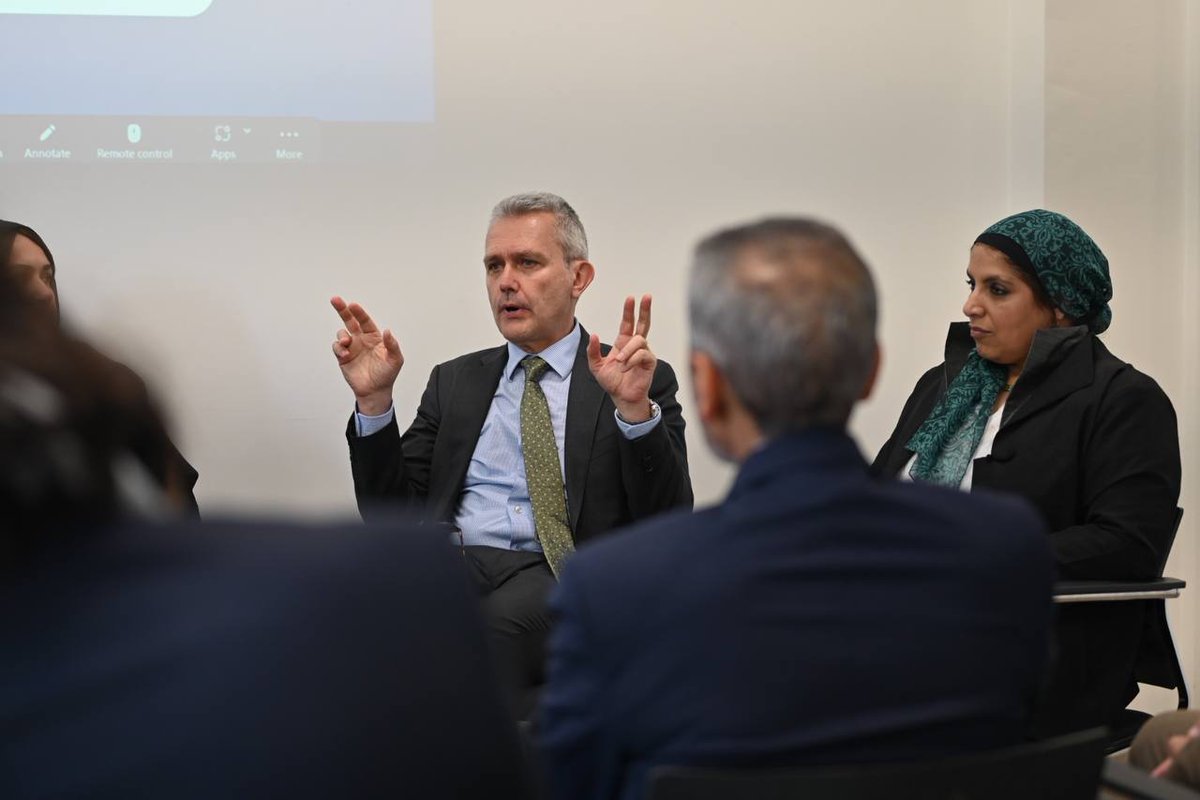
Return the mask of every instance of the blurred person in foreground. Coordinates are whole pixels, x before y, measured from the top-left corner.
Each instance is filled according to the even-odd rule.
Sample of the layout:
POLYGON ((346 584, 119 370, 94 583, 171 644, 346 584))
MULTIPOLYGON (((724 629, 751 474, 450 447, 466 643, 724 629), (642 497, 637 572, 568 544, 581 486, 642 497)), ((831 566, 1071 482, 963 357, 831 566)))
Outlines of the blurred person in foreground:
MULTIPOLYGON (((60 322, 60 305, 57 281, 57 267, 50 250, 40 235, 30 227, 16 222, 0 220, 0 266, 29 302, 30 312, 26 326, 47 325, 58 326, 60 322)), ((194 492, 199 473, 182 456, 170 439, 148 439, 131 442, 133 450, 176 507, 195 516, 200 515, 194 492)), ((124 371, 121 381, 127 384, 130 390, 136 390, 140 379, 123 365, 114 362, 110 365, 112 374, 124 371)), ((144 385, 140 391, 145 394, 144 385)))
POLYGON ((36 324, 18 286, 0 273, 0 659, 0 798, 96 798, 331 797, 516 798, 523 790, 519 746, 491 674, 483 628, 466 575, 440 537, 400 524, 406 535, 361 525, 306 527, 266 523, 155 522, 169 505, 130 442, 166 438, 137 376, 51 326, 36 324), (420 619, 404 612, 418 603, 428 610, 420 619))
MULTIPOLYGON (((974 239, 966 268, 968 292, 962 311, 968 321, 951 324, 942 363, 922 375, 900 414, 894 432, 875 459, 872 469, 882 475, 974 492, 978 489, 1010 492, 1027 499, 1046 521, 1060 579, 1132 581, 1159 577, 1167 558, 1181 479, 1178 431, 1172 403, 1154 380, 1112 354, 1098 338, 1111 324, 1112 285, 1106 255, 1083 229, 1061 213, 1037 209, 1002 218, 974 239)), ((1134 671, 1140 667, 1166 672, 1166 655, 1157 651, 1138 664, 1148 617, 1144 603, 1063 603, 1055 621, 1055 661, 1031 729, 1039 737, 1118 722, 1122 711, 1138 692, 1134 671)))
POLYGON ((568 566, 551 604, 558 617, 550 648, 549 681, 541 707, 541 738, 551 791, 558 798, 637 798, 654 765, 774 766, 924 759, 1019 743, 1048 654, 1053 568, 1044 528, 1031 508, 1017 499, 875 480, 846 428, 853 406, 870 393, 878 367, 875 292, 869 270, 847 240, 831 226, 803 218, 781 218, 721 231, 699 243, 690 278, 691 369, 697 411, 712 450, 740 467, 725 501, 707 510, 663 516, 581 550, 568 566))
POLYGON ((1129 761, 1132 765, 1149 772, 1155 777, 1164 778, 1200 791, 1200 710, 1176 710, 1157 715, 1146 722, 1138 732, 1132 743, 1129 753, 1129 761))

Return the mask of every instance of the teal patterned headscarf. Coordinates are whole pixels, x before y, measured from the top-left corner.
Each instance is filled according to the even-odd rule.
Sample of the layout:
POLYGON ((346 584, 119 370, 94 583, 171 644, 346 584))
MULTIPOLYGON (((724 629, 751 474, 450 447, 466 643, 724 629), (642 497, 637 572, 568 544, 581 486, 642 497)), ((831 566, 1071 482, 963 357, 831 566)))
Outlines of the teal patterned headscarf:
MULTIPOLYGON (((1113 295, 1107 259, 1089 235, 1067 217, 1051 211, 1037 209, 1013 215, 992 225, 975 240, 1000 250, 1021 269, 1037 280, 1055 305, 1079 325, 1086 325, 1094 335, 1109 328, 1112 316, 1108 303, 1113 295)), ((918 457, 910 472, 912 479, 949 486, 959 486, 983 435, 989 413, 1007 378, 1007 368, 985 360, 975 350, 906 447, 918 457)))
POLYGON ((1088 234, 1076 224, 1062 214, 1040 209, 1035 209, 1010 216, 990 226, 975 241, 1000 250, 1028 274, 1035 276, 1055 306, 1080 325, 1086 325, 1093 334, 1100 334, 1110 326, 1112 315, 1108 303, 1113 294, 1107 258, 1088 234))

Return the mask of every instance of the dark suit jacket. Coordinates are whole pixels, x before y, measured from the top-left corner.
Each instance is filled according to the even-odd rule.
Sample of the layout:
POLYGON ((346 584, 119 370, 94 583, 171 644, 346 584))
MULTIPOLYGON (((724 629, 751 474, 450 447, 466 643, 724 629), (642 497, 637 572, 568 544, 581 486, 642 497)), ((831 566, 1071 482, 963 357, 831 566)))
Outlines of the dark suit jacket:
MULTIPOLYGON (((564 451, 569 518, 576 543, 670 508, 691 505, 693 496, 687 467, 684 423, 676 394, 678 387, 671 365, 659 360, 649 394, 661 406, 662 420, 650 433, 631 442, 622 435, 614 419, 614 404, 589 371, 586 353, 588 333, 583 330, 568 394, 564 451)), ((428 520, 451 522, 457 510, 468 466, 507 360, 507 345, 462 356, 434 367, 411 427, 401 437, 395 419, 385 429, 366 437, 357 437, 353 415, 346 428, 356 495, 364 516, 383 502, 399 501, 417 505, 428 520)))
MULTIPOLYGON (((975 461, 972 487, 1010 492, 1028 499, 1045 518, 1062 578, 1136 580, 1157 576, 1163 567, 1180 487, 1180 457, 1175 413, 1168 398, 1153 380, 1112 355, 1101 342, 1081 327, 1039 331, 1024 371, 1007 401, 990 456, 975 461)), ((1144 609, 1137 603, 1077 604, 1060 610, 1058 629, 1060 653, 1048 704, 1055 708, 1039 730, 1046 733, 1108 722, 1136 692, 1131 676, 1142 630, 1144 609)), ((951 325, 944 363, 924 373, 907 402, 894 431, 871 467, 881 475, 896 475, 913 455, 905 446, 959 372, 973 347, 967 323, 951 325)))
POLYGON ((519 746, 493 681, 478 603, 455 553, 438 534, 416 528, 397 537, 395 525, 363 529, 360 524, 316 528, 233 523, 203 526, 113 528, 49 549, 0 575, 0 798, 420 797, 425 798, 517 798, 522 789, 519 746))
POLYGON ((871 479, 853 441, 839 430, 814 430, 777 439, 745 462, 725 503, 708 510, 663 516, 583 549, 567 565, 551 606, 560 615, 551 638, 548 684, 541 699, 542 741, 552 792, 558 798, 638 798, 650 766, 661 764, 774 766, 925 758, 1016 743, 1048 655, 1053 567, 1043 525, 1023 501, 871 479))

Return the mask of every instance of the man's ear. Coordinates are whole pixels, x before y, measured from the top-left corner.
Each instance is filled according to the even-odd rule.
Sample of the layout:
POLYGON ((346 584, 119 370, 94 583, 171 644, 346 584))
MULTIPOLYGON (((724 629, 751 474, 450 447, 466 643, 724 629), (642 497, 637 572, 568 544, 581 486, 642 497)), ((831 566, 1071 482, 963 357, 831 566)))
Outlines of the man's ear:
POLYGON ((724 392, 725 379, 718 366, 708 353, 698 350, 692 350, 689 358, 694 395, 698 412, 701 420, 711 422, 724 416, 726 403, 724 392))
POLYGON ((1054 318, 1054 327, 1070 326, 1074 324, 1073 320, 1069 317, 1059 308, 1055 307, 1053 310, 1054 318))
POLYGON ((876 340, 873 350, 871 367, 869 373, 858 398, 861 401, 869 398, 875 387, 880 372, 882 360, 882 354, 881 345, 876 340))
POLYGON ((573 280, 571 293, 573 299, 578 299, 594 279, 595 275, 595 268, 588 260, 582 260, 575 264, 573 270, 573 280))

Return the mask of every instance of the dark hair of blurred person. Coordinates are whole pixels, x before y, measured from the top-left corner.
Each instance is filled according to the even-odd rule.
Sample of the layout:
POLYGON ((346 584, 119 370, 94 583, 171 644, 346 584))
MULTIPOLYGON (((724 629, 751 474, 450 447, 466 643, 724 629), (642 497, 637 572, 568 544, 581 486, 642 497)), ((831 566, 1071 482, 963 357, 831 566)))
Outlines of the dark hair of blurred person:
POLYGON ((125 511, 140 514, 166 512, 169 498, 155 491, 151 470, 164 464, 143 465, 137 450, 166 454, 169 442, 159 414, 136 374, 62 331, 27 301, 24 287, 9 273, 0 273, 0 509, 0 559, 11 560, 42 539, 71 536, 80 526, 107 522, 125 511))
MULTIPOLYGON (((8 293, 12 304, 27 306, 26 311, 9 321, 12 335, 18 337, 30 335, 36 328, 48 324, 56 328, 61 320, 57 280, 57 267, 50 249, 41 236, 28 225, 0 219, 0 265, 10 284, 8 293)), ((170 503, 177 509, 198 516, 200 511, 193 491, 199 475, 179 452, 157 420, 147 420, 142 436, 129 441, 130 449, 167 493, 170 503)), ((132 397, 141 394, 143 406, 151 406, 147 392, 139 377, 122 364, 110 360, 94 352, 90 357, 79 356, 97 372, 95 377, 132 397)))

